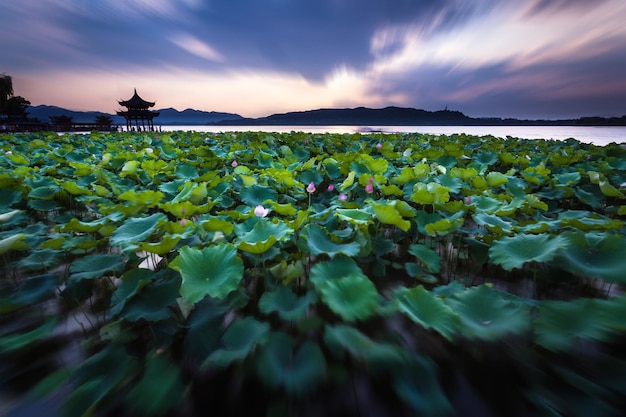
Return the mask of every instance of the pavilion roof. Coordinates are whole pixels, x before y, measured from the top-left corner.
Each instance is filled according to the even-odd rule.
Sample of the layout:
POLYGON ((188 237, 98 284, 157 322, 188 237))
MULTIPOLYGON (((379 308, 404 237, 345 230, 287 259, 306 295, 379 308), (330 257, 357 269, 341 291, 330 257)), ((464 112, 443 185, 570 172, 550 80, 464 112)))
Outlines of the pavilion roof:
POLYGON ((138 95, 136 89, 134 89, 134 94, 130 99, 123 101, 118 101, 119 104, 130 109, 146 109, 155 105, 155 102, 150 102, 143 99, 138 95))

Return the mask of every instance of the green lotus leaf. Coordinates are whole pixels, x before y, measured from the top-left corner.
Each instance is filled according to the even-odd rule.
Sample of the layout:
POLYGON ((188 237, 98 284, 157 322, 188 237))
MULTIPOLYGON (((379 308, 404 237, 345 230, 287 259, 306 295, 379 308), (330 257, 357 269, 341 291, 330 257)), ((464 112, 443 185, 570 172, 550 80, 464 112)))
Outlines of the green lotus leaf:
POLYGON ((211 217, 202 222, 202 227, 206 230, 212 232, 221 231, 226 235, 231 234, 234 230, 234 225, 232 220, 224 218, 218 217, 211 217))
POLYGON ((71 194, 76 196, 79 195, 93 195, 94 193, 93 191, 83 186, 82 186, 75 182, 69 181, 65 181, 61 183, 61 187, 66 191, 71 194))
POLYGON ((527 194, 525 197, 525 201, 528 206, 532 208, 537 209, 544 210, 544 211, 548 210, 548 205, 544 202, 543 202, 534 194, 527 194))
POLYGON ((600 180, 601 180, 602 176, 599 172, 593 171, 588 171, 587 173, 589 177, 590 182, 593 184, 599 184, 600 180))
POLYGON ((485 213, 477 213, 472 216, 477 225, 481 226, 485 226, 489 231, 499 234, 511 234, 513 231, 513 221, 508 222, 498 216, 485 213))
POLYGON ((365 162, 370 171, 374 174, 382 174, 386 172, 388 168, 389 164, 389 163, 386 159, 380 158, 374 158, 365 162))
POLYGON ((251 207, 256 207, 257 205, 261 205, 268 200, 273 201, 277 201, 277 191, 272 188, 258 185, 254 185, 254 186, 242 188, 240 195, 241 201, 245 204, 251 207))
POLYGON ((625 198, 624 194, 611 185, 607 180, 603 180, 599 182, 599 186, 601 191, 605 196, 610 197, 625 198))
POLYGON ((111 296, 110 306, 111 306, 110 312, 113 317, 117 316, 122 310, 127 302, 140 292, 142 288, 158 277, 153 271, 141 268, 134 268, 124 273, 121 277, 121 283, 113 293, 111 296))
POLYGON ((562 234, 571 243, 567 248, 559 253, 557 260, 559 266, 577 276, 589 278, 601 279, 608 282, 626 283, 626 256, 626 240, 621 236, 615 235, 574 232, 562 234))
POLYGON ((390 204, 374 203, 374 202, 369 205, 374 211, 376 217, 381 223, 385 224, 389 224, 393 225, 397 227, 401 230, 406 232, 410 229, 411 225, 410 221, 403 219, 401 215, 397 209, 396 210, 395 204, 390 204))
POLYGON ((324 178, 323 174, 318 171, 314 169, 310 169, 302 172, 299 179, 303 184, 308 184, 312 182, 315 184, 319 184, 323 182, 324 178))
POLYGON ((317 256, 322 254, 326 254, 332 258, 339 254, 343 254, 347 256, 355 256, 361 252, 361 245, 357 242, 351 242, 343 244, 337 243, 331 240, 330 236, 320 227, 314 224, 310 224, 305 227, 305 231, 308 248, 312 255, 317 256))
POLYGON ((222 348, 216 350, 209 355, 202 365, 203 367, 211 365, 215 365, 221 367, 226 367, 235 362, 243 361, 246 357, 250 355, 255 346, 264 344, 268 337, 271 326, 267 323, 260 322, 251 317, 236 318, 225 332, 221 340, 222 348))
POLYGON ((123 245, 132 248, 134 243, 142 242, 147 240, 157 228, 160 223, 167 220, 166 216, 162 213, 155 213, 150 216, 138 218, 131 218, 125 221, 123 225, 118 228, 112 235, 110 239, 110 245, 123 245))
POLYGON ((421 281, 428 284, 436 284, 438 281, 437 277, 427 273, 418 265, 414 263, 408 263, 408 262, 403 265, 408 275, 421 281))
POLYGON ((352 275, 364 275, 361 269, 353 259, 347 256, 338 256, 329 261, 316 262, 311 269, 309 278, 316 288, 319 290, 326 281, 332 279, 340 279, 352 275))
POLYGON ((60 282, 59 277, 55 274, 49 274, 39 275, 28 278, 21 282, 19 286, 13 292, 9 297, 0 297, 0 314, 7 314, 18 310, 23 307, 32 306, 36 304, 47 300, 54 296, 60 282))
POLYGON ((553 176, 554 181, 554 185, 558 187, 573 186, 577 184, 581 180, 581 176, 580 172, 575 171, 573 172, 566 172, 557 174, 553 176))
POLYGON ((103 225, 107 223, 108 219, 104 217, 90 222, 81 221, 76 218, 72 218, 71 220, 60 227, 60 230, 64 232, 94 233, 100 229, 103 225))
POLYGON ((475 162, 481 165, 488 166, 495 164, 499 159, 498 155, 494 152, 481 150, 473 158, 475 162))
POLYGON ((11 250, 26 249, 30 247, 23 241, 26 239, 27 235, 23 233, 17 233, 6 238, 0 240, 0 255, 1 255, 11 250))
POLYGON ((169 415, 170 411, 177 408, 183 401, 185 388, 180 373, 180 369, 168 360, 162 355, 152 352, 148 357, 144 366, 144 371, 141 378, 128 393, 128 399, 130 407, 138 414, 154 416, 160 416, 169 415))
POLYGON ((393 298, 400 311, 407 315, 414 322, 427 329, 433 329, 447 339, 450 340, 459 332, 461 320, 458 314, 447 305, 438 297, 421 286, 409 289, 402 289, 394 292, 393 298))
POLYGON ((341 192, 345 191, 353 185, 354 183, 356 173, 355 171, 351 171, 339 187, 339 189, 341 192))
POLYGON ((378 293, 375 286, 368 278, 361 274, 352 274, 341 278, 326 280, 319 288, 321 299, 331 310, 340 316, 346 321, 350 322, 358 320, 365 320, 376 312, 378 297, 378 293))
POLYGON ((283 389, 291 396, 301 397, 314 390, 326 377, 326 360, 322 351, 317 344, 308 339, 297 348, 294 339, 285 332, 275 332, 270 335, 268 342, 263 347, 255 363, 258 376, 262 383, 274 390, 283 389))
POLYGON ((287 261, 283 260, 270 268, 270 271, 275 278, 282 281, 287 284, 296 279, 304 275, 304 268, 301 260, 296 261, 291 263, 287 263, 287 261))
POLYGON ((133 190, 129 190, 117 196, 121 200, 144 205, 148 207, 154 207, 164 198, 164 194, 159 191, 148 190, 138 191, 133 190))
POLYGON ((287 203, 288 204, 281 204, 272 201, 270 204, 271 204, 272 211, 284 216, 292 216, 296 215, 297 211, 295 207, 291 204, 287 203))
POLYGON ((265 252, 271 248, 275 243, 282 240, 293 231, 288 225, 282 222, 274 223, 261 218, 250 231, 240 236, 237 242, 237 248, 243 251, 255 254, 260 254, 265 252))
POLYGON ((219 347, 220 340, 224 332, 223 327, 226 314, 232 309, 227 300, 219 300, 214 298, 206 297, 194 306, 187 319, 187 324, 188 330, 185 336, 184 343, 185 352, 199 365, 207 358, 209 354, 219 347))
POLYGON ((126 260, 124 256, 120 254, 99 254, 95 255, 89 255, 71 262, 70 269, 71 274, 70 279, 76 281, 84 279, 93 279, 102 277, 110 273, 115 273, 123 270, 126 264, 126 260))
POLYGON ((449 201, 450 197, 449 193, 450 189, 437 183, 433 182, 427 184, 419 182, 413 186, 413 193, 410 197, 412 201, 419 204, 428 205, 439 203, 445 203, 449 201))
POLYGON ((504 184, 508 183, 508 178, 503 174, 499 172, 489 172, 485 178, 487 183, 489 187, 496 188, 504 184))
POLYGON ((223 299, 231 292, 236 290, 243 276, 244 269, 242 260, 237 254, 236 248, 230 244, 218 244, 207 248, 199 249, 186 246, 180 249, 179 254, 168 266, 181 273, 182 279, 180 294, 191 304, 195 304, 208 295, 215 298, 223 299))
POLYGON ((579 200, 583 203, 588 205, 593 208, 597 210, 601 208, 605 201, 605 197, 600 191, 599 187, 595 187, 591 188, 587 185, 584 185, 574 188, 574 193, 579 200))
POLYGON ((12 220, 18 217, 19 214, 23 213, 22 210, 14 210, 12 211, 8 211, 10 212, 0 214, 0 225, 9 223, 12 220))
POLYGON ((493 341, 503 340, 507 335, 525 333, 530 327, 530 316, 529 307, 525 304, 503 299, 498 292, 487 286, 483 285, 457 293, 447 299, 447 303, 459 314, 462 323, 461 332, 466 338, 493 341))
POLYGON ((55 194, 59 192, 62 188, 58 186, 53 184, 51 185, 47 185, 34 188, 28 193, 28 197, 36 199, 49 200, 53 199, 55 194))
POLYGON ((44 248, 31 251, 26 257, 21 259, 18 263, 19 267, 35 271, 38 270, 47 270, 61 264, 65 258, 65 254, 63 251, 44 248))
POLYGON ((10 207, 22 200, 22 192, 19 190, 10 190, 5 188, 0 185, 0 209, 5 209, 10 207))
POLYGON ((197 178, 199 175, 196 167, 185 163, 177 164, 176 167, 175 174, 178 178, 186 180, 191 180, 197 178))
POLYGON ((356 359, 365 361, 365 363, 386 365, 403 362, 407 359, 404 351, 400 346, 373 340, 354 327, 342 324, 339 324, 334 326, 326 325, 324 331, 324 343, 328 346, 331 351, 338 353, 344 350, 356 359))
POLYGON ((181 236, 164 235, 159 242, 141 242, 138 246, 140 250, 159 255, 165 255, 171 252, 181 240, 181 236))
POLYGON ((580 298, 572 301, 545 301, 540 305, 538 314, 534 323, 534 330, 536 343, 551 351, 569 351, 579 339, 604 341, 610 336, 611 330, 602 319, 603 308, 598 300, 580 298))
POLYGON ((551 236, 547 234, 539 234, 535 235, 523 234, 518 234, 512 237, 505 237, 499 240, 495 241, 489 251, 490 258, 493 263, 499 265, 504 269, 509 271, 522 268, 525 263, 532 262, 537 262, 541 263, 553 260, 559 251, 565 248, 569 245, 569 241, 563 236, 551 236))
MULTIPOLYGON (((461 217, 456 215, 449 218, 444 218, 435 222, 425 225, 424 228, 425 232, 430 236, 436 236, 438 235, 443 236, 453 232, 463 225, 464 219, 461 217)), ((458 212, 457 215, 462 215, 464 212, 458 212)))
POLYGON ((441 257, 437 252, 430 248, 422 244, 412 244, 409 248, 408 253, 413 255, 421 262, 422 262, 429 272, 433 273, 437 273, 440 271, 441 261, 441 257))
POLYGON ((298 321, 304 317, 310 304, 316 301, 315 293, 308 291, 305 296, 301 297, 297 296, 290 287, 282 285, 273 291, 266 291, 261 297, 259 301, 259 309, 262 313, 270 315, 273 312, 277 312, 280 318, 286 321, 298 321))
POLYGON ((178 218, 188 218, 200 214, 204 214, 208 212, 212 208, 213 204, 209 203, 199 206, 194 204, 190 201, 184 201, 182 202, 168 202, 159 204, 159 208, 167 212, 172 214, 178 218))
POLYGON ((347 221, 353 224, 368 224, 371 222, 372 216, 371 212, 366 209, 336 209, 336 216, 341 220, 347 221))
POLYGON ((178 193, 171 201, 172 203, 176 203, 176 202, 189 200, 195 187, 197 186, 197 183, 189 181, 186 181, 183 186, 181 190, 178 193))
POLYGON ((0 338, 0 353, 4 353, 17 351, 48 336, 54 330, 56 323, 56 319, 48 319, 44 324, 32 330, 22 333, 13 334, 2 336, 0 338))
POLYGON ((151 322, 155 322, 169 319, 173 314, 171 306, 176 305, 176 301, 178 286, 176 280, 162 280, 164 281, 151 282, 145 285, 140 281, 135 294, 129 299, 128 299, 121 309, 120 318, 133 322, 144 320, 151 322))

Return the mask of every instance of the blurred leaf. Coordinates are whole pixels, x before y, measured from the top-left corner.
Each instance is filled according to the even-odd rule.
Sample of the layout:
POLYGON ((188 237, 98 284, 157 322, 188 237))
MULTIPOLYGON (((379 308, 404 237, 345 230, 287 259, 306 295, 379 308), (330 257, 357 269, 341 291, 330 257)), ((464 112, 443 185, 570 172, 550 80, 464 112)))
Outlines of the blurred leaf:
POLYGON ((561 235, 571 243, 566 249, 560 252, 557 261, 559 266, 577 276, 600 279, 610 282, 626 283, 626 245, 626 241, 623 237, 618 235, 577 232, 570 232, 561 235))
POLYGON ((179 368, 164 357, 153 352, 147 357, 144 370, 143 375, 137 384, 133 386, 128 395, 127 399, 131 408, 135 410, 136 413, 145 415, 158 416, 168 415, 170 411, 176 408, 182 403, 184 395, 184 387, 179 368))
POLYGON ((496 341, 501 340, 509 334, 525 333, 530 327, 530 313, 527 305, 503 299, 498 293, 487 286, 483 285, 461 292, 457 292, 447 299, 447 303, 459 314, 462 323, 461 332, 464 336, 470 339, 478 339, 490 341, 496 341))
POLYGON ((144 241, 155 231, 159 223, 167 220, 166 216, 162 213, 157 212, 148 217, 138 218, 131 218, 125 221, 124 224, 114 231, 110 239, 110 245, 123 245, 131 249, 137 247, 136 243, 144 241))
POLYGON ((365 320, 376 312, 378 297, 378 293, 373 283, 365 276, 361 274, 352 274, 339 278, 329 279, 324 282, 319 289, 322 301, 335 313, 342 317, 345 321, 352 322, 356 320, 365 320))
POLYGON ((315 294, 311 291, 307 292, 305 296, 301 297, 297 296, 289 286, 280 285, 275 291, 266 291, 261 297, 258 304, 260 311, 265 314, 269 314, 276 311, 281 319, 288 321, 298 321, 304 317, 310 304, 316 301, 315 294))
POLYGON ((427 329, 433 329, 450 341, 459 331, 461 320, 457 313, 455 312, 438 297, 421 286, 409 289, 402 289, 394 292, 393 298, 400 310, 416 323, 427 329))
POLYGON ((240 194, 241 201, 245 204, 251 207, 255 207, 258 205, 262 205, 266 200, 277 201, 277 191, 272 188, 258 185, 252 185, 254 186, 246 187, 242 188, 240 194))
POLYGON ((407 359, 404 351, 400 346, 389 343, 379 342, 373 340, 354 327, 347 325, 338 324, 334 326, 326 325, 324 333, 324 343, 333 351, 346 350, 354 357, 359 360, 374 364, 389 365, 393 363, 400 363, 407 359))
POLYGON ((441 259, 440 255, 432 249, 422 244, 412 244, 409 248, 408 254, 409 253, 415 256, 418 260, 424 264, 429 272, 433 273, 437 273, 440 271, 441 259))
POLYGON ((226 367, 235 362, 242 361, 249 356, 256 345, 263 345, 267 339, 270 328, 269 324, 258 321, 252 317, 236 318, 225 332, 221 340, 222 348, 212 352, 204 362, 202 366, 215 365, 221 367, 226 367))
POLYGON ((305 227, 306 238, 308 247, 312 255, 317 256, 322 254, 326 254, 332 258, 339 254, 343 254, 349 256, 355 256, 360 253, 361 248, 359 242, 351 242, 343 244, 332 241, 325 230, 314 224, 310 224, 305 227))
POLYGON ((22 233, 18 233, 9 237, 0 240, 0 255, 1 255, 11 250, 21 249, 25 249, 30 247, 23 242, 26 238, 26 234, 22 233))
POLYGON ((283 332, 275 332, 270 334, 269 340, 262 349, 255 363, 259 379, 272 390, 284 389, 288 395, 303 397, 308 393, 312 393, 316 387, 326 377, 326 361, 322 351, 318 345, 309 339, 296 348, 296 344, 292 337, 283 332))
POLYGON ((48 336, 53 331, 56 324, 56 319, 49 319, 42 325, 32 330, 15 334, 0 336, 0 353, 4 353, 19 350, 48 336))
POLYGON ((109 273, 122 271, 121 270, 125 267, 126 261, 123 255, 119 254, 100 254, 96 255, 89 255, 82 258, 78 259, 71 263, 70 268, 71 275, 69 279, 76 281, 84 279, 90 279, 99 278, 109 273))

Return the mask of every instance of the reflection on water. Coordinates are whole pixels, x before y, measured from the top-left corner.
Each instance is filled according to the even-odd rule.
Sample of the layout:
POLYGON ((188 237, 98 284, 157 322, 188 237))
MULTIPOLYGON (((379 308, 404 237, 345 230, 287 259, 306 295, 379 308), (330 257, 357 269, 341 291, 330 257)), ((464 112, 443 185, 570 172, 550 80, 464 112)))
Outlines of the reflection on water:
POLYGON ((573 138, 583 142, 603 146, 613 142, 618 143, 626 143, 626 127, 621 126, 599 127, 575 126, 207 126, 201 125, 199 126, 160 126, 161 131, 175 131, 179 130, 204 132, 255 131, 288 133, 294 131, 313 133, 360 133, 364 134, 377 132, 392 133, 409 133, 442 134, 448 135, 463 133, 480 136, 491 135, 504 138, 508 136, 516 138, 531 139, 547 139, 562 140, 573 138))

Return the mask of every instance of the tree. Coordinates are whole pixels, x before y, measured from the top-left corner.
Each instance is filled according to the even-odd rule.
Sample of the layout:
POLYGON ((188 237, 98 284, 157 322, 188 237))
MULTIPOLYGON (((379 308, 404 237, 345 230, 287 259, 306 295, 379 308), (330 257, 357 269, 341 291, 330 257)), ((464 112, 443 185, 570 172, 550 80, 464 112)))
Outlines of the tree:
POLYGON ((4 114, 6 110, 7 103, 10 97, 12 97, 14 92, 13 89, 12 77, 4 73, 0 73, 0 115, 4 114))
POLYGON ((26 109, 32 104, 27 100, 21 96, 13 96, 7 100, 5 108, 5 113, 9 116, 13 116, 22 117, 26 116, 26 109))

